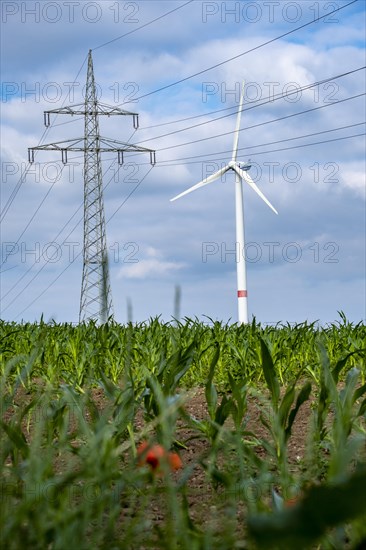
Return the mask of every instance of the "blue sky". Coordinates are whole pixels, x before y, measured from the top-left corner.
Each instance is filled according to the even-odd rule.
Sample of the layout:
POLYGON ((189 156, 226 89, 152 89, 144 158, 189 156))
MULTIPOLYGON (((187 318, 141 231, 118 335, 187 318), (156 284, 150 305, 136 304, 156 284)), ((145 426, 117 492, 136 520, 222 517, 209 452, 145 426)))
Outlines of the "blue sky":
POLYGON ((2 1, 1 169, 1 319, 34 321, 40 318, 78 322, 81 278, 83 174, 81 157, 70 155, 70 164, 63 168, 58 154, 41 152, 24 182, 18 186, 20 175, 27 165, 27 148, 43 143, 83 136, 83 120, 59 115, 44 136, 43 111, 83 101, 87 52, 93 48, 95 77, 103 102, 140 113, 140 128, 134 133, 130 118, 113 117, 100 121, 102 135, 156 149, 157 165, 151 170, 146 155, 125 155, 125 164, 117 173, 113 153, 103 155, 104 193, 112 291, 116 321, 127 321, 127 302, 131 301, 135 322, 159 315, 166 321, 172 319, 175 285, 182 288, 181 316, 237 321, 236 288, 234 180, 231 175, 173 203, 168 200, 229 161, 241 80, 246 80, 246 93, 239 140, 239 159, 252 162, 251 176, 280 213, 277 217, 246 185, 244 195, 249 314, 264 323, 315 321, 325 324, 336 320, 341 309, 353 323, 365 319, 365 126, 365 60, 365 3, 361 0, 330 14, 350 1, 314 1, 183 2, 151 1, 41 2, 2 1), (298 89, 325 79, 331 80, 292 96, 268 102, 269 95, 298 89), (263 46, 267 42, 289 32, 294 32, 263 46))

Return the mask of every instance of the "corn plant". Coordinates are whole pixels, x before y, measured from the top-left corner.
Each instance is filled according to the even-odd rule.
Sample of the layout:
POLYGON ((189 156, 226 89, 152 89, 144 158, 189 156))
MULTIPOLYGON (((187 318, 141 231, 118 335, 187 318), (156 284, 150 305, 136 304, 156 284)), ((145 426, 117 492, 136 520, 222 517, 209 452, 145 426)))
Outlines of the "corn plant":
POLYGON ((77 326, 48 322, 16 324, 0 321, 0 405, 1 532, 3 548, 62 549, 66 548, 127 549, 192 549, 319 548, 360 549, 365 540, 366 389, 365 378, 365 325, 353 325, 340 313, 340 321, 324 328, 311 324, 263 326, 254 319, 250 325, 242 326, 186 319, 182 322, 164 323, 157 318, 144 323, 121 325, 111 322, 99 327, 94 322, 77 326), (299 463, 289 463, 288 454, 299 412, 309 401, 309 432, 305 454, 299 463), (203 387, 207 415, 198 419, 187 410, 191 388, 203 387), (202 500, 195 514, 192 510, 192 491, 196 475, 202 475, 202 500), (140 449, 161 451, 159 469, 154 469, 154 457, 147 459, 140 449), (186 464, 183 458, 197 438, 201 450, 186 464), (171 472, 171 462, 163 458, 181 454, 180 468, 171 472), (249 429, 253 400, 258 410, 259 421, 249 429), (189 430, 189 436, 182 441, 181 430, 189 430))

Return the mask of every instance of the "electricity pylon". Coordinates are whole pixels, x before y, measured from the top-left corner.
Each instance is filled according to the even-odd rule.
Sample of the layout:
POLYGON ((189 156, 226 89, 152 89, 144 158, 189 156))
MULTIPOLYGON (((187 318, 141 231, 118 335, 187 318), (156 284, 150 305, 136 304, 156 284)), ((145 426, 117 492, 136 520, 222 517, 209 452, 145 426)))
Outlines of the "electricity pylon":
POLYGON ((153 150, 107 138, 101 137, 99 131, 99 115, 109 116, 113 115, 132 116, 134 129, 138 129, 138 114, 98 102, 94 77, 92 54, 90 49, 88 56, 88 63, 85 102, 44 112, 44 122, 46 127, 50 127, 50 114, 84 115, 84 137, 42 145, 28 149, 29 162, 34 163, 34 150, 60 151, 63 164, 68 163, 68 151, 82 151, 84 155, 84 222, 83 267, 79 317, 79 322, 93 320, 104 323, 113 315, 112 297, 110 284, 104 211, 101 157, 101 152, 117 152, 119 165, 123 165, 123 153, 131 151, 136 152, 149 152, 151 165, 155 165, 155 151, 153 150))

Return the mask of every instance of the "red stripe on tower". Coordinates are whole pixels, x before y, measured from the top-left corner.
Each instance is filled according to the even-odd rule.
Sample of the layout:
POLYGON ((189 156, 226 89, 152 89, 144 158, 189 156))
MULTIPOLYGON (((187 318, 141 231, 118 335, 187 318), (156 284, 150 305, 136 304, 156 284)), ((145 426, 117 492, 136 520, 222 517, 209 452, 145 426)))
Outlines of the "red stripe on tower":
POLYGON ((247 297, 247 291, 245 290, 238 290, 238 298, 245 297, 247 297))

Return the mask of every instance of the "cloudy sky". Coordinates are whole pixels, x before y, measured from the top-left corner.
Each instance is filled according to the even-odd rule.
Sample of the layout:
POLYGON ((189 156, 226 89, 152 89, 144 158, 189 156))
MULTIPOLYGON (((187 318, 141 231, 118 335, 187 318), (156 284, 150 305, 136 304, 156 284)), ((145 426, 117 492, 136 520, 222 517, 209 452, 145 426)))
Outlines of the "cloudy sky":
POLYGON ((101 117, 100 134, 156 150, 157 164, 151 169, 148 154, 125 154, 125 164, 119 168, 114 153, 104 153, 102 166, 112 294, 116 321, 126 322, 129 303, 134 321, 143 321, 159 314, 166 322, 172 319, 176 285, 181 286, 181 316, 236 322, 235 202, 233 173, 173 203, 168 200, 230 161, 240 83, 246 81, 238 159, 252 162, 251 176, 278 211, 277 217, 247 185, 244 196, 249 315, 264 323, 316 321, 324 324, 337 321, 339 309, 354 323, 365 319, 365 7, 364 1, 200 1, 2 1, 1 208, 1 319, 21 321, 48 320, 78 322, 81 284, 83 229, 83 159, 78 152, 69 153, 69 164, 63 166, 59 153, 39 151, 29 170, 27 147, 83 136, 83 118, 55 115, 45 133, 43 111, 83 102, 88 50, 92 49, 97 88, 101 102, 139 113, 140 128, 134 132, 131 117, 101 117))

